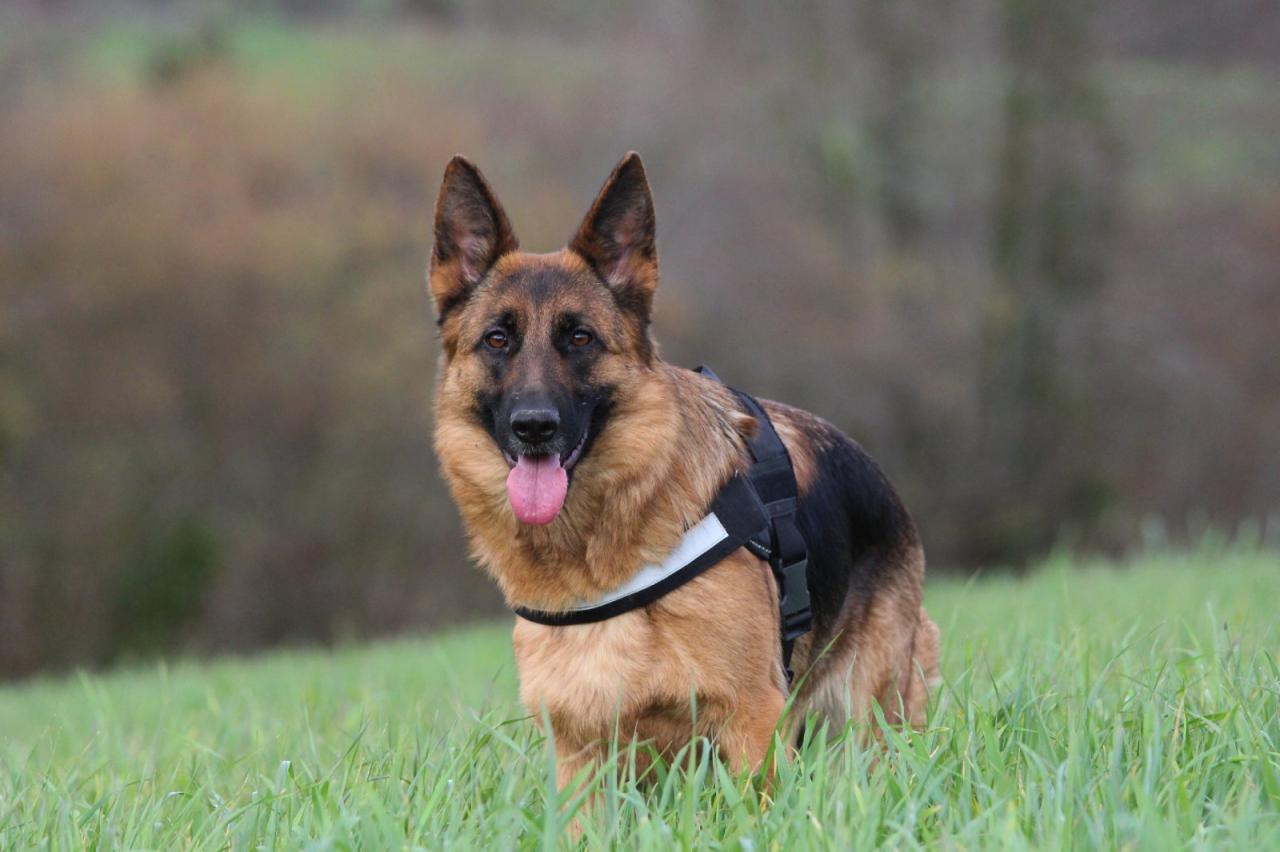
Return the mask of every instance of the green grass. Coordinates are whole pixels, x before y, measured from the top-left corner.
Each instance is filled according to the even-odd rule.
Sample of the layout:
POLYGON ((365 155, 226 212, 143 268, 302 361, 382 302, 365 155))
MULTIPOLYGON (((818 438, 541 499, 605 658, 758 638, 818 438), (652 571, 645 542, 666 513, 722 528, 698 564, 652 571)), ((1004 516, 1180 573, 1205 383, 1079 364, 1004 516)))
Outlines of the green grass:
MULTIPOLYGON (((706 755, 641 785, 607 772, 595 778, 601 805, 583 821, 588 842, 660 849, 701 846, 749 849, 912 847, 1280 848, 1280 667, 1277 657, 1280 557, 1254 551, 1204 549, 1192 555, 1152 556, 1124 565, 1050 563, 1029 577, 931 581, 927 604, 945 632, 944 678, 928 730, 914 737, 889 731, 885 747, 868 752, 837 730, 782 767, 768 797, 706 755)), ((500 848, 565 845, 563 803, 552 789, 548 744, 518 708, 506 624, 464 630, 441 638, 204 663, 188 662, 37 681, 0 690, 0 848, 128 847, 500 848)))

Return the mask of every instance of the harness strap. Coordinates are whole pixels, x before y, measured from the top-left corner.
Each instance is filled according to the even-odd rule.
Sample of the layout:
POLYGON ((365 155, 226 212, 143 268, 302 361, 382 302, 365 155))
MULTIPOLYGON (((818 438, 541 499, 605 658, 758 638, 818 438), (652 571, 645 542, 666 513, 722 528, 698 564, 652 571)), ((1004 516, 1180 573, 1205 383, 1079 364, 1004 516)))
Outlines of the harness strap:
POLYGON ((708 546, 701 545, 689 561, 671 566, 673 570, 665 571, 662 566, 648 566, 639 573, 650 572, 654 581, 620 596, 608 596, 601 601, 559 611, 547 611, 518 606, 512 609, 519 616, 533 622, 551 626, 577 625, 599 622, 647 605, 694 579, 744 545, 768 524, 768 515, 749 479, 736 474, 721 489, 712 503, 711 512, 697 527, 707 523, 721 536, 708 546))
MULTIPOLYGON (((812 614, 807 576, 807 547, 797 523, 798 499, 799 491, 789 453, 766 413, 754 396, 730 387, 745 409, 757 422, 757 433, 746 442, 754 463, 748 472, 751 483, 766 511, 769 523, 747 548, 768 561, 779 588, 780 632, 783 670, 790 688, 794 677, 791 661, 795 641, 812 628, 812 614)), ((695 371, 716 381, 722 381, 709 369, 701 365, 695 371)))

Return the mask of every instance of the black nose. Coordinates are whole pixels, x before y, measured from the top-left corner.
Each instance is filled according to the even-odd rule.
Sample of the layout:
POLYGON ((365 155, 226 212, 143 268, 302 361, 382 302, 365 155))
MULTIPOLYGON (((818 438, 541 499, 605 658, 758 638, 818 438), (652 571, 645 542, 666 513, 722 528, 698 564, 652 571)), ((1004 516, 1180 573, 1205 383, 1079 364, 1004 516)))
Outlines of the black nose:
POLYGON ((512 411, 510 422, 513 433, 522 441, 533 444, 549 441, 556 435, 560 423, 558 411, 550 408, 529 408, 512 411))

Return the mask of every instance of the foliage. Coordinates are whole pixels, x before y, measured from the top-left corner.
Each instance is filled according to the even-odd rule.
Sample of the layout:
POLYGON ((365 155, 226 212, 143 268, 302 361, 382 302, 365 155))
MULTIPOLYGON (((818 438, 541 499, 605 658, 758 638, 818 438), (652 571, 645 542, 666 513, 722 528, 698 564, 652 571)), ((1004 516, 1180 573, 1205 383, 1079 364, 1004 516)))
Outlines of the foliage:
MULTIPOLYGON (((589 848, 873 848, 1275 848, 1280 841, 1280 637, 1273 604, 1280 594, 1280 561, 1274 553, 1207 547, 1189 555, 1159 554, 1121 565, 1054 560, 1029 577, 931 581, 926 603, 944 630, 944 680, 927 730, 917 736, 886 730, 884 747, 868 750, 840 730, 808 743, 766 790, 758 779, 736 777, 704 751, 637 784, 627 773, 629 749, 615 751, 622 773, 604 772, 591 780, 601 806, 582 821, 589 848)), ((507 627, 495 624, 438 638, 198 664, 186 662, 35 682, 0 690, 0 846, 187 848, 282 846, 497 848, 565 847, 564 825, 579 801, 554 793, 548 744, 516 707, 507 627)))
MULTIPOLYGON (((1093 552, 1132 545, 1145 518, 1164 518, 1176 539, 1198 512, 1225 528, 1280 506, 1280 360, 1274 357, 1274 317, 1280 314, 1280 159, 1276 64, 1247 53, 1210 66, 1159 26, 1195 17, 1189 1, 1164 14, 1146 1, 965 0, 795 4, 556 3, 245 0, 151 4, 75 0, 0 8, 0 677, 180 649, 198 651, 382 634, 498 610, 492 584, 464 566, 465 543, 430 450, 433 323, 423 284, 432 201, 444 162, 461 150, 484 166, 529 250, 558 248, 622 151, 640 149, 656 191, 663 276, 654 328, 670 361, 711 364, 734 385, 817 412, 847 431, 881 461, 919 521, 935 571, 1019 563, 1061 542, 1093 552)), ((1233 20, 1266 45, 1271 19, 1230 0, 1202 29, 1230 47, 1233 20)))

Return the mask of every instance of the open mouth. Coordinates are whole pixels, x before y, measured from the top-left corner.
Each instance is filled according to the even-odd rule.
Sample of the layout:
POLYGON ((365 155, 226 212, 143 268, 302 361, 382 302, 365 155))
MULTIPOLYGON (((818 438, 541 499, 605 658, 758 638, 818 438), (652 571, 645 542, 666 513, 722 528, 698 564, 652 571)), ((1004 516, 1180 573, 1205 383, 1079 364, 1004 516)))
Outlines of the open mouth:
MULTIPOLYGON (((566 471, 572 468, 576 464, 580 457, 587 442, 589 432, 585 430, 577 445, 567 453, 562 455, 560 459, 560 464, 566 471)), ((509 467, 515 467, 518 463, 518 458, 504 449, 502 453, 509 467)))
POLYGON ((515 458, 504 450, 504 456, 511 467, 506 484, 510 503, 517 519, 526 524, 543 525, 551 523, 558 515, 563 506, 568 486, 568 471, 579 459, 587 441, 588 430, 584 430, 584 434, 576 446, 567 455, 551 454, 522 454, 515 458))

